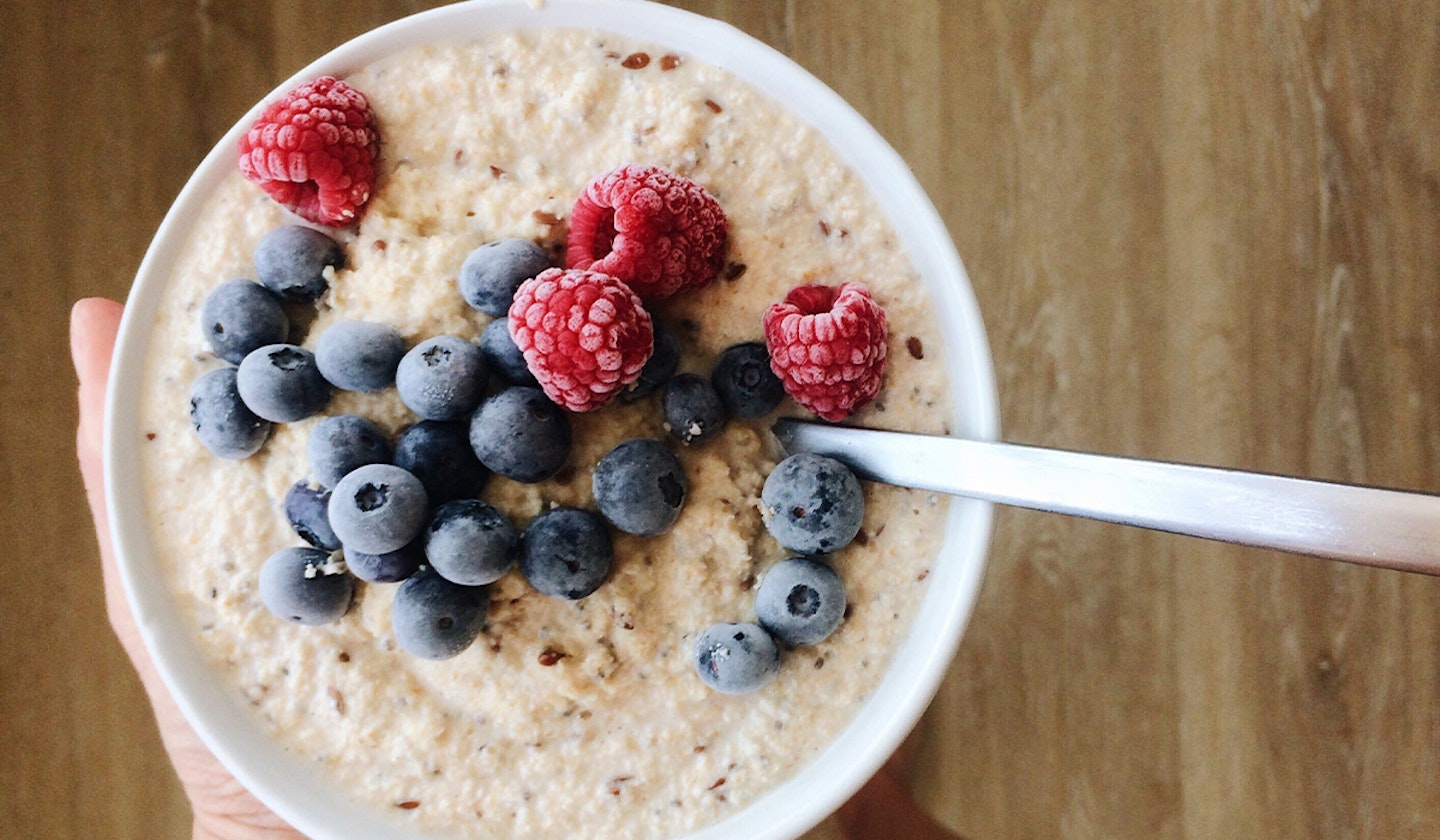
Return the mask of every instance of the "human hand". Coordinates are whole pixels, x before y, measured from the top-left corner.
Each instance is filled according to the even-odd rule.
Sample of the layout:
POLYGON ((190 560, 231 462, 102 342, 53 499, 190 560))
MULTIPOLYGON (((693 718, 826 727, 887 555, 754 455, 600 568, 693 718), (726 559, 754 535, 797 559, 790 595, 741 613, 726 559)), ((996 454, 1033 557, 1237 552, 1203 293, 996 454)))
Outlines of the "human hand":
MULTIPOLYGON (((77 450, 85 490, 94 521, 102 563, 106 604, 110 623, 137 672, 154 709, 162 741, 193 809, 196 840, 273 840, 303 838, 250 794, 203 744, 164 685, 144 645, 121 584, 111 541, 103 485, 102 439, 105 394, 122 308, 119 303, 101 298, 77 301, 71 312, 70 339, 73 360, 79 382, 79 418, 77 450)), ((916 840, 956 840, 954 836, 923 812, 910 795, 902 779, 911 753, 908 745, 836 814, 847 840, 900 837, 916 840)))

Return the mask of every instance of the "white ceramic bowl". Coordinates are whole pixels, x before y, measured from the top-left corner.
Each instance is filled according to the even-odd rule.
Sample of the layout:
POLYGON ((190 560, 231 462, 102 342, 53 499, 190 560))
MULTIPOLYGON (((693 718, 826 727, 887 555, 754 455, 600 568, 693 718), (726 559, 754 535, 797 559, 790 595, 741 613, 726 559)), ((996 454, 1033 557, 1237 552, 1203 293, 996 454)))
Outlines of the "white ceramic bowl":
MULTIPOLYGON (((903 161, 865 120, 836 94, 784 56, 726 24, 641 0, 548 0, 537 9, 525 0, 476 0, 398 20, 340 46, 287 80, 276 93, 321 74, 345 76, 384 56, 424 42, 455 40, 500 30, 554 26, 598 29, 640 38, 724 68, 773 97, 817 129, 860 174, 879 201, 927 285, 944 332, 957 436, 996 438, 997 411, 992 368, 982 324, 967 277, 942 221, 903 161)), ((394 840, 405 834, 321 782, 312 767, 267 739, 243 702, 206 665, 155 558, 141 496, 129 490, 140 471, 137 394, 141 392, 149 330, 171 266, 201 206, 232 167, 239 136, 258 114, 259 104, 230 130, 200 165, 167 214, 141 266, 122 323, 107 407, 106 443, 107 495, 122 576, 143 636, 163 678, 203 740, 246 787, 299 830, 315 838, 394 840)), ((991 510, 988 504, 958 500, 951 507, 946 538, 915 625, 871 699, 829 747, 799 773, 727 820, 689 835, 688 840, 793 838, 812 827, 852 795, 879 767, 917 721, 932 698, 955 651, 979 589, 989 537, 991 510)))

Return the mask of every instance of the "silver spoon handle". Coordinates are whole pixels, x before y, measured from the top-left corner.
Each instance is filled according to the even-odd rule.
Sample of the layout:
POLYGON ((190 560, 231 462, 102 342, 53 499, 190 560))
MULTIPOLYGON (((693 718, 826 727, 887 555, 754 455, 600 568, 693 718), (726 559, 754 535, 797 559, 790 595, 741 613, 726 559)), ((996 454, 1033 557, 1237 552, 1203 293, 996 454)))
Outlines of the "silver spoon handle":
POLYGON ((782 419, 775 425, 775 433, 789 453, 807 451, 834 457, 850 466, 860 477, 892 484, 1223 541, 1337 559, 1377 567, 1440 575, 1440 496, 1214 468, 1056 450, 1012 444, 832 426, 782 419))

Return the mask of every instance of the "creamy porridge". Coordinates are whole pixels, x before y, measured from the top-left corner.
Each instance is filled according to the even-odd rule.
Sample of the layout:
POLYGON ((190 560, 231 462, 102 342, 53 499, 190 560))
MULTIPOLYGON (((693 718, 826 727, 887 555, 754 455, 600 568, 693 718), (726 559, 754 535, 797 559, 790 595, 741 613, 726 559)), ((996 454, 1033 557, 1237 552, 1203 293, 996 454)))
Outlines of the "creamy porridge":
MULTIPOLYGON (((493 477, 482 495, 521 526, 553 504, 592 508, 590 469, 612 447, 631 436, 664 439, 678 453, 691 490, 672 530, 648 539, 614 532, 615 566, 609 580, 590 597, 572 603, 541 596, 513 571, 491 586, 488 624, 477 642, 456 658, 434 663, 399 650, 388 619, 394 584, 359 585, 356 606, 337 624, 303 628, 272 617, 257 598, 257 569, 273 551, 299 543, 280 506, 287 489, 307 474, 306 439, 319 417, 277 427, 262 452, 242 462, 217 459, 198 443, 185 411, 191 384, 220 364, 198 329, 199 308, 210 290, 228 279, 253 276, 253 249, 262 234, 293 219, 236 172, 209 201, 177 265, 154 327, 141 413, 146 494, 155 545, 207 655, 277 740, 314 763, 336 786, 403 825, 454 836, 665 837, 716 822, 795 772, 839 732, 876 685, 919 605, 945 525, 944 503, 922 493, 868 485, 862 536, 830 559, 846 585, 850 614, 828 640, 784 651, 779 677, 756 693, 728 697, 705 688, 693 670, 694 639, 715 621, 754 621, 754 586, 785 553, 765 529, 758 510, 761 485, 780 456, 763 420, 729 422, 718 438, 686 447, 667 435, 654 397, 573 416, 575 448, 559 476, 534 486, 493 477)), ((380 177, 363 221, 344 238, 349 265, 336 273, 301 343, 307 347, 335 320, 372 320, 394 326, 410 344, 441 333, 475 338, 489 320, 462 301, 455 279, 466 254, 485 241, 506 237, 534 238, 558 254, 575 194, 595 174, 635 161, 663 166, 705 185, 730 218, 728 264, 714 284, 652 306, 654 318, 674 330, 683 347, 681 370, 706 375, 724 347, 762 339, 761 313, 801 282, 862 281, 888 313, 891 343, 884 389, 854 420, 863 425, 941 433, 950 415, 938 326, 919 280, 860 182, 814 134, 755 91, 714 67, 625 39, 576 31, 544 30, 398 54, 348 78, 371 101, 382 137, 380 177)), ((391 389, 377 394, 336 391, 325 414, 359 413, 394 435, 416 420, 391 389)), ((804 414, 787 400, 778 413, 804 414)))

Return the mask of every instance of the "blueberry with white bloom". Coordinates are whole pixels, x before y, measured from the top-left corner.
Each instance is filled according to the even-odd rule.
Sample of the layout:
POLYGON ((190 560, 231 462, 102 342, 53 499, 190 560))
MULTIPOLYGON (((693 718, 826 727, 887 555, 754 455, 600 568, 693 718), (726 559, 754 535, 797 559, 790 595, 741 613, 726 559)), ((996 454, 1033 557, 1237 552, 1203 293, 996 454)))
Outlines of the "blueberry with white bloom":
POLYGON ((403 547, 419 534, 428 519, 429 505, 424 487, 414 475, 394 465, 370 464, 350 472, 333 488, 327 510, 330 525, 346 549, 377 555, 394 551, 403 547))
POLYGON ((309 547, 292 547, 283 549, 269 557, 261 567, 258 583, 262 603, 276 616, 303 625, 317 625, 335 622, 350 609, 354 592, 354 580, 337 564, 331 563, 329 552, 309 547))
POLYGON ((475 499, 458 499, 443 504, 435 510, 424 536, 424 552, 429 564, 442 576, 453 582, 470 586, 478 586, 494 582, 504 575, 515 563, 519 542, 519 532, 507 517, 488 503, 475 499))
POLYGON ((688 373, 676 375, 665 384, 662 399, 662 405, 666 426, 672 435, 687 443, 706 441, 718 434, 725 424, 726 416, 724 406, 710 381, 697 375, 688 373))
POLYGON ((213 370, 200 377, 192 387, 189 403, 191 423, 201 443, 213 454, 226 459, 239 460, 254 454, 262 447, 271 432, 272 424, 251 411, 244 402, 237 387, 237 372, 235 368, 227 367, 213 370))
POLYGON ((322 418, 312 429, 307 442, 307 453, 312 477, 323 486, 333 488, 347 473, 367 464, 388 463, 393 455, 385 433, 367 419, 353 414, 341 414, 322 418))
POLYGON ((294 422, 319 413, 327 404, 331 395, 331 385, 320 375, 312 352, 292 344, 270 344, 252 351, 241 363, 237 372, 237 387, 242 398, 251 411, 265 419, 281 423, 294 422))
POLYGON ((458 282, 461 295, 473 308, 493 316, 501 316, 507 313, 519 286, 550 267, 548 255, 540 245, 528 239, 510 238, 492 241, 478 247, 467 256, 461 267, 458 282))
POLYGON ((368 554, 347 548, 344 554, 346 565, 351 574, 360 580, 370 583, 392 583, 407 579, 421 568, 425 560, 423 541, 417 538, 399 549, 381 554, 368 554))
POLYGON ((455 336, 441 335, 420 342, 402 357, 396 372, 396 386, 403 403, 423 419, 453 421, 468 417, 480 402, 484 394, 488 373, 485 359, 479 348, 471 342, 455 336))
POLYGON ((558 507, 543 512, 530 522, 522 536, 519 568, 526 580, 538 591, 548 596, 576 601, 593 593, 609 576, 613 562, 613 552, 609 533, 603 521, 593 513, 576 508, 558 507))
POLYGON ((621 531, 641 536, 655 536, 668 530, 678 517, 686 496, 687 484, 683 468, 677 458, 660 441, 638 438, 622 442, 599 460, 592 475, 592 488, 597 507, 609 522, 621 531))
POLYGON ((254 254, 255 267, 260 284, 287 301, 302 302, 314 302, 327 291, 330 284, 325 270, 343 267, 345 260, 344 250, 336 241, 321 231, 298 225, 285 225, 271 230, 258 242, 254 254))
POLYGON ((479 341, 479 347, 486 358, 491 371, 510 384, 533 386, 539 383, 528 367, 523 354, 519 349, 509 331, 509 317, 501 317, 493 320, 482 331, 479 341))
POLYGON ((341 321, 330 326, 319 336, 315 351, 317 365, 323 377, 338 389, 374 393, 394 385, 397 367, 405 352, 404 340, 395 329, 386 325, 367 321, 341 321))
POLYGON ((287 518, 296 534, 312 546, 329 551, 339 551, 343 545, 330 526, 328 516, 329 490, 323 488, 314 488, 308 482, 301 480, 291 487, 283 500, 283 507, 287 518))
POLYGON ((431 504, 436 505, 455 499, 473 497, 479 494, 489 476, 489 472, 480 462, 470 444, 468 423, 422 420, 401 433, 395 444, 393 463, 415 475, 424 486, 431 504))
POLYGON ((233 364, 239 364, 249 352, 262 346, 285 342, 289 332, 289 322, 278 296, 251 280, 237 279, 220 284, 206 298, 201 309, 201 326, 203 334, 217 356, 233 364))
POLYGON ((779 671, 779 649, 769 634, 761 627, 752 623, 716 623, 700 633, 695 646, 695 666, 700 679, 708 686, 717 691, 728 694, 742 694, 757 690, 770 682, 779 671))
POLYGON ((402 582, 396 591, 391 609, 391 618, 396 640, 401 648, 412 654, 426 659, 441 660, 457 656, 472 644, 483 628, 489 604, 488 592, 485 588, 464 586, 447 580, 431 569, 423 569, 402 582))
POLYGON ((756 591, 756 609, 760 624, 777 639, 789 645, 815 644, 827 638, 841 623, 846 607, 845 589, 840 577, 830 566, 813 558, 795 557, 777 563, 766 574, 756 591))
POLYGON ((470 427, 469 438, 473 451, 482 464, 493 472, 520 482, 535 483, 552 477, 563 467, 571 451, 572 433, 568 415, 538 388, 511 386, 487 398, 473 416, 470 427))
POLYGON ((801 453, 782 460, 767 477, 762 488, 762 517, 770 533, 785 548, 804 555, 832 553, 849 544, 859 532, 864 512, 864 499, 859 481, 844 464, 834 459, 812 453, 801 453))

